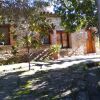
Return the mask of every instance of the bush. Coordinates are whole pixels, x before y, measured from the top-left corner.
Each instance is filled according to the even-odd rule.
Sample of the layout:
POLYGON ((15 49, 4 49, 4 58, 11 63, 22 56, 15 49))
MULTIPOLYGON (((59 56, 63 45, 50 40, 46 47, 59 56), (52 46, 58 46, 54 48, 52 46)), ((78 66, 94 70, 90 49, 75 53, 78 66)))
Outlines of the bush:
POLYGON ((14 56, 6 60, 0 60, 0 65, 5 65, 17 63, 27 62, 28 60, 27 55, 22 55, 18 56, 14 56))
POLYGON ((59 53, 61 49, 61 46, 57 44, 53 44, 55 45, 51 45, 50 50, 52 53, 59 53))
POLYGON ((18 51, 16 46, 12 46, 12 51, 11 51, 14 56, 16 56, 16 55, 18 51))

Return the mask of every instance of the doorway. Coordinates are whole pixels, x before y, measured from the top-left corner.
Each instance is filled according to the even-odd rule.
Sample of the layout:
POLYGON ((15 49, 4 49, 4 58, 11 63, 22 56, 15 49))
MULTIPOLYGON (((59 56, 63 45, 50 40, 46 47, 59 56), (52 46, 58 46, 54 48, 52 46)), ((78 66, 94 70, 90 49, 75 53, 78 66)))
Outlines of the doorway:
POLYGON ((96 52, 95 45, 95 35, 94 37, 92 33, 90 29, 89 31, 88 29, 87 34, 86 47, 86 51, 84 52, 89 53, 95 53, 96 52))

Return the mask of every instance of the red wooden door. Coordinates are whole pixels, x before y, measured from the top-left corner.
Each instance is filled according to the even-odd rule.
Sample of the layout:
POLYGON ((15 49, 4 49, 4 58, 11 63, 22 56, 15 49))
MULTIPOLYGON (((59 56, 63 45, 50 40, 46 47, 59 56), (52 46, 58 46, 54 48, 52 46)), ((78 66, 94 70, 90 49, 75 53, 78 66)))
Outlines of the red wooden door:
POLYGON ((86 47, 86 51, 84 52, 89 53, 95 53, 95 39, 92 35, 92 33, 89 29, 87 32, 87 34, 86 47))

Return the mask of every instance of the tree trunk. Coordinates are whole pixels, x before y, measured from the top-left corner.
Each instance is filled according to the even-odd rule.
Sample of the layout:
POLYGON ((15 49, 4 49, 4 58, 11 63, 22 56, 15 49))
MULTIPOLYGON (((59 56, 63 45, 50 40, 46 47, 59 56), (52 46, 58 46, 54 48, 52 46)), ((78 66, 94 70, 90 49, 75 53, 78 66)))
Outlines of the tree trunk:
POLYGON ((29 69, 29 71, 31 67, 30 62, 30 48, 28 38, 28 33, 26 33, 27 42, 26 45, 27 49, 28 57, 29 69))
POLYGON ((99 41, 99 47, 100 45, 100 0, 96 0, 97 7, 98 13, 98 29, 99 41))

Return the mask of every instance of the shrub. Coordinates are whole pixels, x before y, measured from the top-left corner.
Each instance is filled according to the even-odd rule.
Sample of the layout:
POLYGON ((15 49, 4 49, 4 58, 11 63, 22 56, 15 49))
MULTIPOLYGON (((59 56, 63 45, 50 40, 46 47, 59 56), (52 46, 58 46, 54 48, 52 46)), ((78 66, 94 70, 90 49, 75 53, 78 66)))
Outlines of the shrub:
POLYGON ((57 44, 53 44, 55 45, 51 45, 50 50, 52 53, 59 53, 61 48, 61 46, 57 44))
POLYGON ((16 46, 12 46, 12 53, 15 57, 17 53, 17 47, 16 46))

